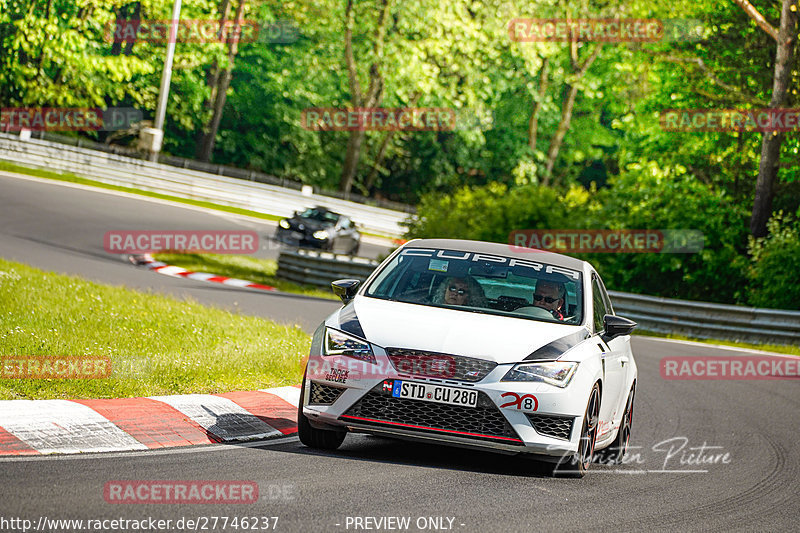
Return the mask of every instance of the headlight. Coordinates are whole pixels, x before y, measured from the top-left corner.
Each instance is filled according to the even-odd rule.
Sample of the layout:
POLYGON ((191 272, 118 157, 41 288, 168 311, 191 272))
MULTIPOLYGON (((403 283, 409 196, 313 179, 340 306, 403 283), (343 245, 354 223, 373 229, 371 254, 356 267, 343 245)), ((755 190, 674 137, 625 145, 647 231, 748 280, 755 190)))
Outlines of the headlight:
POLYGON ((501 381, 543 382, 563 388, 567 386, 574 375, 578 366, 578 362, 565 362, 555 361, 553 362, 527 363, 518 364, 514 367, 503 377, 501 381))
POLYGON ((320 230, 313 233, 313 237, 317 239, 322 240, 328 239, 329 235, 327 231, 323 230, 320 230))
POLYGON ((286 229, 290 229, 290 225, 288 221, 285 219, 281 220, 280 219, 279 225, 281 228, 286 229))
POLYGON ((324 355, 344 355, 375 364, 376 360, 369 343, 356 338, 334 329, 326 327, 324 347, 324 355))

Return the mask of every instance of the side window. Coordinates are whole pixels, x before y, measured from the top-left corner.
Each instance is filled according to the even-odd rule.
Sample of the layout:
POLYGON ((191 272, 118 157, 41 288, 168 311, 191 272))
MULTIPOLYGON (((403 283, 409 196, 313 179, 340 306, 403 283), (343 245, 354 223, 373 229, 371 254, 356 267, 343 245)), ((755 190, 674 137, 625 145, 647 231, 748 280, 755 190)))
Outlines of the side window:
POLYGON ((606 306, 607 310, 607 314, 615 314, 613 308, 611 301, 603 282, 598 278, 602 296, 606 306))
POLYGON ((604 292, 598 279, 594 275, 592 278, 592 289, 593 309, 594 329, 596 334, 604 330, 603 319, 605 314, 609 314, 604 297, 603 299, 604 292))
POLYGON ((342 229, 350 229, 351 225, 351 223, 350 219, 346 218, 342 218, 341 221, 341 225, 342 229))

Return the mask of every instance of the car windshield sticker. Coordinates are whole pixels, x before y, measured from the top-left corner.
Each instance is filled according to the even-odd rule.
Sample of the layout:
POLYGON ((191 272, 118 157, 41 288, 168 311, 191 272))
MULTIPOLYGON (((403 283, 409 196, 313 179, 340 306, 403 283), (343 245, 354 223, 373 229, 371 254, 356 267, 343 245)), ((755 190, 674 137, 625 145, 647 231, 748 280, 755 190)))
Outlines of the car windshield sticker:
MULTIPOLYGON (((423 257, 437 257, 451 259, 470 260, 474 262, 485 261, 489 261, 500 264, 507 264, 508 267, 524 267, 529 268, 537 272, 544 272, 548 274, 562 274, 570 277, 576 280, 580 280, 580 273, 571 269, 544 264, 532 261, 518 259, 471 252, 456 252, 450 251, 419 248, 405 248, 400 255, 423 257)), ((429 269, 434 269, 429 266, 429 269)))
POLYGON ((448 261, 446 261, 435 259, 430 259, 429 263, 428 270, 443 272, 447 272, 448 268, 448 261))

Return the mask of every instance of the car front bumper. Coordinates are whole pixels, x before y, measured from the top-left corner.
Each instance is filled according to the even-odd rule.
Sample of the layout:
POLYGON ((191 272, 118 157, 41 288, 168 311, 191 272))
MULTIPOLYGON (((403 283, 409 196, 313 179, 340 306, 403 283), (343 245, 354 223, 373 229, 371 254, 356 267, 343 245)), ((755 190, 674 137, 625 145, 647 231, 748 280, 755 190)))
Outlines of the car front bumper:
POLYGON ((392 436, 400 438, 511 453, 531 453, 555 459, 573 454, 577 450, 589 393, 593 382, 578 372, 564 389, 544 383, 500 381, 511 368, 513 364, 499 364, 481 380, 473 383, 399 374, 385 354, 376 353, 376 363, 370 363, 344 356, 328 356, 314 355, 309 358, 304 386, 303 412, 312 424, 318 427, 345 427, 352 431, 392 436), (422 400, 393 397, 390 390, 394 379, 478 392, 477 407, 458 406, 422 400))
POLYGON ((307 247, 321 249, 327 248, 329 244, 329 239, 317 239, 302 232, 290 229, 279 228, 276 231, 274 237, 276 241, 292 246, 303 247, 307 247))

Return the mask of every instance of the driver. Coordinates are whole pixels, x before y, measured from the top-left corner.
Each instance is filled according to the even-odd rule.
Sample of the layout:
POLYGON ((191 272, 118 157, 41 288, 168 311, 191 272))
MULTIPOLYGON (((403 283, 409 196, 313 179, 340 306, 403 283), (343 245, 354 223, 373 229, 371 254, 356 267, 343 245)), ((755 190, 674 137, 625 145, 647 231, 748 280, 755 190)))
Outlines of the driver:
POLYGON ((433 303, 458 306, 487 307, 487 303, 482 286, 470 275, 463 277, 448 277, 440 284, 433 297, 433 303))
POLYGON ((547 310, 557 319, 563 321, 565 318, 563 312, 565 301, 566 289, 564 284, 559 282, 544 280, 538 280, 535 289, 533 296, 533 305, 547 310))

